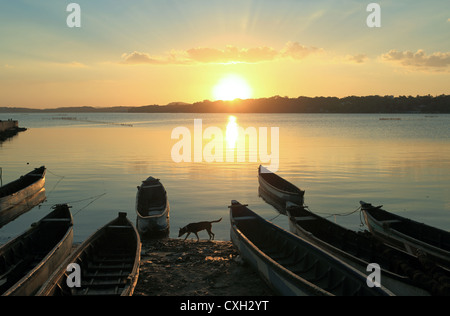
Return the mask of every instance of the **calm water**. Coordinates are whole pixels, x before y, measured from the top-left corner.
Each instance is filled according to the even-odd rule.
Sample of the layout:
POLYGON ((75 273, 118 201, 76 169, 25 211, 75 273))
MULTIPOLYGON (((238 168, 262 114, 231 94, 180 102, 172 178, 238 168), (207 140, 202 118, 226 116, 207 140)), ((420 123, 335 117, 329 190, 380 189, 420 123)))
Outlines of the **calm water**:
MULTIPOLYGON (((229 219, 228 206, 233 198, 248 205, 257 213, 283 227, 288 228, 287 217, 281 216, 258 196, 257 168, 261 161, 254 162, 174 163, 171 154, 172 147, 179 141, 171 138, 172 129, 183 126, 189 129, 194 140, 194 119, 203 119, 203 131, 210 126, 218 127, 225 134, 230 116, 223 114, 91 114, 85 113, 53 114, 1 114, 0 119, 16 119, 29 130, 0 145, 0 166, 3 170, 3 185, 36 167, 44 165, 48 168, 46 187, 48 199, 40 208, 36 208, 0 229, 0 244, 24 231, 30 224, 46 215, 55 203, 68 203, 73 205, 75 242, 81 242, 97 229, 115 217, 119 211, 126 211, 134 223, 136 218, 134 213, 136 186, 150 175, 161 179, 168 192, 171 208, 171 237, 177 237, 178 228, 192 222, 222 218, 222 223, 214 224, 213 231, 219 240, 229 240, 229 219)), ((358 209, 360 199, 378 205, 383 204, 386 209, 450 231, 450 115, 344 115, 296 114, 282 115, 238 114, 236 123, 243 127, 279 127, 279 174, 306 191, 305 201, 312 211, 323 214, 345 214, 358 209), (379 120, 394 117, 401 120, 379 120)), ((360 216, 358 212, 348 216, 331 216, 337 223, 356 230, 360 229, 360 216)), ((207 238, 206 232, 201 232, 200 237, 207 238)))

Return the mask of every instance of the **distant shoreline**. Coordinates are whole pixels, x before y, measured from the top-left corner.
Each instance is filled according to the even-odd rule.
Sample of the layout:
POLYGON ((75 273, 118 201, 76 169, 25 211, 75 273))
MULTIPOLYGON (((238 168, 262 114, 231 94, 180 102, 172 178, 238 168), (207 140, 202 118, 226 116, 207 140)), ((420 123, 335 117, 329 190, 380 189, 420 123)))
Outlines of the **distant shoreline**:
POLYGON ((304 97, 292 98, 276 96, 270 98, 266 98, 226 101, 212 101, 206 100, 190 104, 179 102, 172 103, 165 105, 126 106, 106 107, 92 107, 88 106, 72 107, 61 107, 49 109, 37 109, 22 107, 0 107, 0 113, 265 113, 269 114, 282 113, 325 113, 382 114, 408 114, 412 113, 425 114, 439 114, 450 113, 450 95, 433 96, 409 96, 365 96, 361 97, 353 96, 343 98, 331 97, 304 97))

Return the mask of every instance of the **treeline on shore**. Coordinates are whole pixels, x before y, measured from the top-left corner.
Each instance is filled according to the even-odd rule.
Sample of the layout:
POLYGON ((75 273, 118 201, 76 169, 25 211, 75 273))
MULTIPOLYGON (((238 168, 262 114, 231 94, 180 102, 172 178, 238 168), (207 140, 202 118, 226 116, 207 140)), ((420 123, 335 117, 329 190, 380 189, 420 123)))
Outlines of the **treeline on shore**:
POLYGON ((166 105, 152 105, 132 107, 121 106, 104 108, 86 107, 70 107, 50 109, 40 109, 14 108, 8 107, 0 108, 0 112, 68 112, 112 112, 135 113, 450 113, 450 95, 430 96, 425 96, 361 96, 351 96, 342 98, 332 97, 303 97, 293 98, 277 96, 266 98, 226 101, 212 101, 206 100, 190 104, 177 102, 166 105))

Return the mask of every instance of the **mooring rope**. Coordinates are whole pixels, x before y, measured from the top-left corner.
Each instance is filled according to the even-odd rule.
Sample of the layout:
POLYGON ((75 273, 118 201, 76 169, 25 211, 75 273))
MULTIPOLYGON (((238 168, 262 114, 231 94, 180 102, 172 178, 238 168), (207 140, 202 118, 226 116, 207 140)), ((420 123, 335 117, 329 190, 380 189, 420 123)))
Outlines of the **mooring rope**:
POLYGON ((69 203, 68 204, 76 203, 85 201, 93 199, 93 200, 80 209, 75 213, 73 215, 74 217, 79 213, 85 209, 90 205, 99 199, 107 194, 108 193, 105 193, 95 196, 82 200, 69 203))
POLYGON ((54 173, 48 169, 47 168, 47 172, 55 176, 60 178, 49 192, 47 195, 47 198, 50 197, 50 196, 59 184, 65 177, 66 176, 61 176, 54 173))
MULTIPOLYGON (((72 215, 75 217, 78 213, 79 213, 85 209, 90 205, 102 197, 107 194, 106 192, 104 193, 87 198, 80 200, 78 200, 65 203, 69 205, 87 201, 91 201, 72 215)), ((47 168, 47 172, 57 177, 59 177, 59 179, 47 195, 47 200, 53 192, 60 183, 65 177, 60 175, 56 174, 48 169, 47 168)))

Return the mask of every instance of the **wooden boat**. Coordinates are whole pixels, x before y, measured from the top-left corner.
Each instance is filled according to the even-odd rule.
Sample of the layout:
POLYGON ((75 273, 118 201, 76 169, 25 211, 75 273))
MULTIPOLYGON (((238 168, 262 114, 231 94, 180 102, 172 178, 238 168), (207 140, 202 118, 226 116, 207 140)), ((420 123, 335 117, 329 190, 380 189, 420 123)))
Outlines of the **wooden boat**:
POLYGON ((0 215, 7 212, 11 209, 20 204, 26 199, 36 194, 43 188, 45 184, 45 180, 46 168, 43 166, 32 171, 16 180, 5 185, 0 188, 0 215))
POLYGON ((81 244, 54 273, 38 292, 36 296, 93 296, 97 295, 106 296, 132 296, 138 279, 140 259, 141 245, 139 234, 136 229, 126 216, 126 213, 119 213, 118 217, 97 231, 81 244), (77 264, 81 273, 80 287, 76 287, 76 269, 70 273, 66 271, 70 264, 77 264), (74 286, 69 288, 72 281, 74 286), (71 282, 67 282, 69 277, 71 282))
POLYGON ((450 269, 450 232, 449 232, 420 223, 383 210, 381 206, 375 207, 368 203, 361 201, 361 206, 367 226, 372 234, 389 244, 416 256, 425 253, 429 258, 434 260, 445 268, 450 269))
POLYGON ((375 263, 380 264, 382 284, 396 295, 407 296, 427 296, 431 294, 440 294, 438 287, 433 286, 437 281, 433 282, 431 277, 417 258, 406 253, 392 248, 379 241, 374 237, 369 234, 358 233, 352 230, 343 227, 313 213, 301 206, 296 205, 288 202, 287 211, 289 218, 290 231, 344 261, 362 273, 366 273, 368 267, 370 263, 375 263))
POLYGON ((26 198, 18 204, 11 208, 5 211, 0 213, 0 228, 17 218, 21 215, 29 211, 38 205, 46 200, 46 191, 44 187, 40 191, 33 195, 26 198))
POLYGON ((54 205, 54 210, 49 214, 38 222, 32 225, 30 229, 21 235, 10 241, 0 248, 0 293, 5 296, 11 295, 22 296, 26 296, 33 295, 49 277, 53 272, 67 257, 71 253, 73 238, 73 220, 68 204, 54 205))
POLYGON ((305 191, 300 190, 300 189, 291 183, 274 173, 260 165, 258 171, 258 178, 260 187, 266 192, 274 198, 280 201, 281 203, 289 201, 303 206, 304 201, 304 197, 305 191))
POLYGON ((278 294, 287 296, 308 295, 339 296, 370 295, 393 295, 390 291, 382 287, 367 287, 367 277, 340 260, 326 253, 305 240, 265 220, 243 205, 236 201, 232 201, 230 208, 231 232, 231 238, 233 243, 238 249, 243 258, 255 269, 259 272, 262 277, 278 294))
POLYGON ((141 186, 138 186, 138 189, 136 197, 137 228, 140 234, 145 234, 160 233, 169 231, 169 219, 170 207, 166 191, 160 180, 150 177, 143 181, 141 186))

